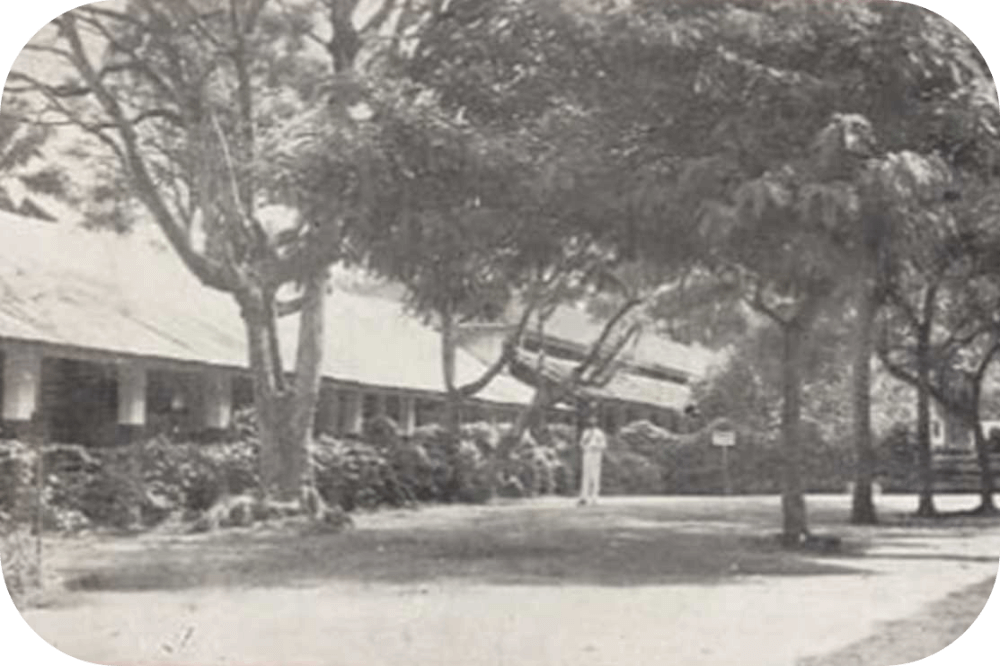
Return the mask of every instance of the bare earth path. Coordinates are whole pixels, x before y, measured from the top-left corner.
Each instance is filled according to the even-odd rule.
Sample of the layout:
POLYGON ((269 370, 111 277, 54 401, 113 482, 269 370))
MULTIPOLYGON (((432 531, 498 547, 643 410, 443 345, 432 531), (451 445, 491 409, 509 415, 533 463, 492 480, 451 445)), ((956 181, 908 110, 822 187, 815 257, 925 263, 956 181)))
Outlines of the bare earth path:
MULTIPOLYGON (((836 655, 894 622, 925 612, 954 592, 997 578, 1000 532, 997 523, 907 523, 873 529, 846 526, 846 497, 809 498, 814 528, 846 536, 846 554, 811 556, 782 552, 766 537, 778 524, 777 498, 611 498, 598 507, 580 509, 564 498, 486 507, 438 507, 361 516, 356 529, 342 534, 305 536, 270 528, 205 536, 147 535, 132 539, 107 537, 50 545, 52 560, 77 590, 56 607, 25 612, 26 621, 42 636, 70 655, 102 664, 378 665, 611 666, 641 663, 699 665, 795 666, 819 655, 836 655)), ((878 653, 900 655, 871 665, 902 663, 916 658, 905 640, 878 653)), ((912 509, 913 498, 882 497, 883 514, 912 509)), ((823 661, 816 664, 866 664, 862 656, 853 661, 823 661)), ((955 506, 968 508, 975 500, 954 497, 955 506)), ((972 620, 951 628, 957 637, 972 620)))
POLYGON ((880 627, 877 633, 826 655, 803 660, 799 666, 864 666, 872 664, 905 663, 919 660, 943 650, 958 636, 969 628, 983 610, 995 585, 995 580, 988 579, 977 584, 964 588, 904 619, 886 623, 880 627))

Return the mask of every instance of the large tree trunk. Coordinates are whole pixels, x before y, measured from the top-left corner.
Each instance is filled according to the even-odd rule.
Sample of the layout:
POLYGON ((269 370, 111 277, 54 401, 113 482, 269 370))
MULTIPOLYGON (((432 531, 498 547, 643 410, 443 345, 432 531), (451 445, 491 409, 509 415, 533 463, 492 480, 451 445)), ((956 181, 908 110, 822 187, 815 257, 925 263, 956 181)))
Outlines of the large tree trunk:
POLYGON ((243 315, 247 332, 260 446, 259 467, 262 487, 267 496, 278 501, 297 501, 304 497, 303 491, 312 486, 312 469, 309 451, 321 375, 326 272, 322 271, 308 279, 304 289, 294 379, 292 384, 287 383, 281 359, 273 303, 266 295, 253 297, 253 306, 248 308, 244 299, 243 315))
POLYGON ((919 496, 917 515, 923 517, 930 517, 936 515, 934 500, 931 433, 930 428, 931 418, 930 395, 930 336, 931 328, 926 317, 923 324, 918 330, 916 357, 917 369, 917 436, 918 458, 919 496))
POLYGON ((877 304, 873 286, 864 283, 860 288, 853 360, 852 395, 855 453, 855 479, 852 502, 851 523, 856 524, 877 524, 877 516, 872 494, 872 487, 876 463, 875 451, 872 443, 871 420, 871 358, 873 350, 873 330, 877 304))
POLYGON ((290 473, 297 476, 302 487, 314 487, 314 477, 310 451, 321 385, 325 334, 325 310, 328 273, 325 268, 309 277, 304 286, 303 302, 299 325, 295 371, 294 393, 290 407, 291 427, 289 438, 292 454, 292 469, 290 473))
POLYGON ((783 327, 782 390, 783 395, 781 433, 783 457, 782 495, 783 528, 782 539, 785 544, 790 546, 798 544, 808 537, 807 518, 801 475, 800 427, 801 421, 801 368, 804 340, 804 332, 800 324, 793 323, 783 327))
POLYGON ((450 472, 444 492, 446 501, 455 501, 466 484, 461 467, 461 428, 464 397, 456 385, 457 341, 454 328, 454 318, 450 309, 446 307, 440 312, 441 322, 441 351, 442 369, 445 387, 445 399, 442 425, 447 436, 447 448, 450 472))
POLYGON ((443 425, 450 438, 456 441, 461 437, 461 413, 463 402, 463 396, 456 384, 457 339, 456 339, 454 318, 450 309, 446 307, 440 312, 441 324, 441 352, 442 370, 446 397, 444 419, 443 425))

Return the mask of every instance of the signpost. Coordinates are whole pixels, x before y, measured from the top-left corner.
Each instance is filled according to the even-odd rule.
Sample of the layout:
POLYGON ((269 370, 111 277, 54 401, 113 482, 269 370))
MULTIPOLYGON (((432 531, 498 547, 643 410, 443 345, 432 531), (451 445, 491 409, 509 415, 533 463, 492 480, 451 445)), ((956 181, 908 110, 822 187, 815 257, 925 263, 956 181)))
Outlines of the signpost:
POLYGON ((728 496, 732 494, 732 488, 729 470, 728 453, 729 449, 736 445, 736 435, 735 431, 729 430, 713 430, 712 435, 712 445, 721 448, 722 475, 723 479, 723 493, 728 496))

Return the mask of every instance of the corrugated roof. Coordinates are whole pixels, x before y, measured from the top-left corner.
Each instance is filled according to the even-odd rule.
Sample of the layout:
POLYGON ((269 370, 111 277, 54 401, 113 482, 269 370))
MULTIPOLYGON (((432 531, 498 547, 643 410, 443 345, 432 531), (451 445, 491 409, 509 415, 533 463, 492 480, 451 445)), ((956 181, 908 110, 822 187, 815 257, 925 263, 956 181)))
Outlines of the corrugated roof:
MULTIPOLYGON (((229 295, 203 287, 171 251, 156 247, 145 239, 95 232, 36 221, 0 211, 0 336, 109 352, 232 367, 245 367, 247 357, 245 333, 236 305, 229 295)), ((330 295, 327 308, 324 375, 330 379, 390 388, 439 393, 443 391, 438 334, 402 309, 397 301, 336 291, 330 295)), ((476 397, 491 402, 523 404, 530 400, 531 390, 510 376, 501 375, 476 397)), ((470 381, 483 372, 484 364, 460 349, 457 361, 457 380, 470 381)), ((292 363, 297 317, 289 317, 281 321, 280 329, 286 363, 292 363)))

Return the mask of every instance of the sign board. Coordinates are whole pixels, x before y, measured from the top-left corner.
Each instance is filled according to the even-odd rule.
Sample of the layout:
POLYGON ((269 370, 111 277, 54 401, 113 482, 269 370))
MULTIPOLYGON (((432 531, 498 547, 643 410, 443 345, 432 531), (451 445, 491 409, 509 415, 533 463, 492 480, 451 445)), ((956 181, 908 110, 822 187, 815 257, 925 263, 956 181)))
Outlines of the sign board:
POLYGON ((727 447, 731 447, 736 445, 736 435, 735 431, 719 430, 712 431, 712 443, 714 446, 727 447))

